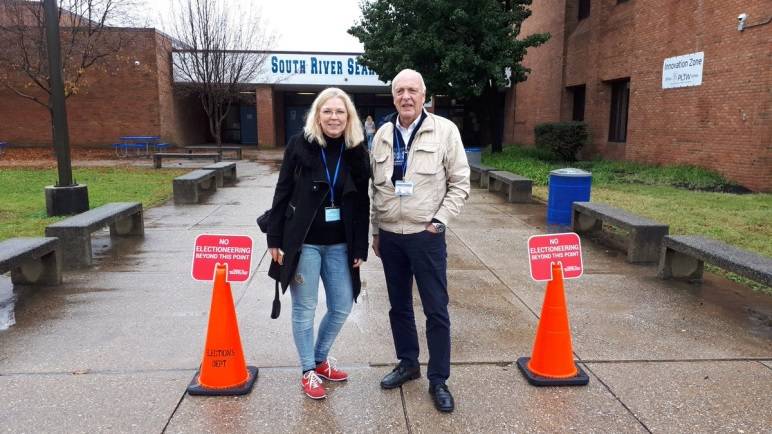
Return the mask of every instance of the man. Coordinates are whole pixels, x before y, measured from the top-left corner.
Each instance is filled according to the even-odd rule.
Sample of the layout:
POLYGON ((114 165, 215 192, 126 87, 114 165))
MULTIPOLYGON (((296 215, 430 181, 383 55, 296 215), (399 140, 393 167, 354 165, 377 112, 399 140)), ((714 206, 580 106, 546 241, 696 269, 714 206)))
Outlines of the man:
POLYGON ((452 217, 458 215, 469 193, 469 168, 458 128, 450 121, 423 110, 426 88, 421 75, 414 70, 406 69, 397 74, 392 81, 392 92, 397 115, 392 122, 384 124, 374 136, 371 163, 373 173, 371 221, 373 233, 373 251, 382 259, 391 307, 389 314, 396 354, 400 362, 394 370, 383 378, 381 386, 386 389, 397 388, 406 382, 420 377, 419 350, 412 300, 412 284, 415 277, 425 316, 429 359, 427 374, 430 385, 429 391, 438 410, 451 413, 454 408, 454 399, 446 384, 450 371, 450 322, 448 313, 447 260, 445 229, 452 217))

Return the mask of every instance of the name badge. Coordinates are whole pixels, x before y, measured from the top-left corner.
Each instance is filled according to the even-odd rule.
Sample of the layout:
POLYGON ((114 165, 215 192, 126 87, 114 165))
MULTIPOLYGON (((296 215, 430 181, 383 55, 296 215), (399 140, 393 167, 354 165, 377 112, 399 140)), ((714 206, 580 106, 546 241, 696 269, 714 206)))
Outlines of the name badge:
POLYGON ((413 195, 414 185, 415 184, 411 181, 397 180, 395 184, 395 194, 398 196, 409 196, 413 195))
POLYGON ((325 221, 328 222, 333 222, 340 221, 340 208, 336 207, 326 207, 325 210, 325 221))

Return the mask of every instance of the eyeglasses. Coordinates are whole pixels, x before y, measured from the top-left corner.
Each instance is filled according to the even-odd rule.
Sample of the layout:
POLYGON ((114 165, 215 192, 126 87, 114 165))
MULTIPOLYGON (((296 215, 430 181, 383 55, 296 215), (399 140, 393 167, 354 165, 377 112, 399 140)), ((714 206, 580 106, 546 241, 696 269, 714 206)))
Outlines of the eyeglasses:
POLYGON ((333 117, 333 115, 338 115, 336 116, 340 118, 344 118, 347 116, 347 112, 344 110, 338 110, 326 109, 321 111, 321 115, 325 117, 333 117))

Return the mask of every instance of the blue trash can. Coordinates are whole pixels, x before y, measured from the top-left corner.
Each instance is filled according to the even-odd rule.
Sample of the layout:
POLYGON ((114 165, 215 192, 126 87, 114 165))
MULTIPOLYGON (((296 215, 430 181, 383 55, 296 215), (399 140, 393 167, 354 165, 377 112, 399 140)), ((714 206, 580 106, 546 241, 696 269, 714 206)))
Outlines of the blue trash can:
POLYGON ((558 225, 567 226, 571 224, 572 210, 572 203, 579 201, 590 201, 592 173, 579 169, 571 168, 555 169, 550 172, 548 190, 548 198, 547 223, 551 225, 558 225))
POLYGON ((473 163, 480 164, 481 162, 481 148, 477 148, 472 147, 468 148, 465 148, 468 163, 473 163))

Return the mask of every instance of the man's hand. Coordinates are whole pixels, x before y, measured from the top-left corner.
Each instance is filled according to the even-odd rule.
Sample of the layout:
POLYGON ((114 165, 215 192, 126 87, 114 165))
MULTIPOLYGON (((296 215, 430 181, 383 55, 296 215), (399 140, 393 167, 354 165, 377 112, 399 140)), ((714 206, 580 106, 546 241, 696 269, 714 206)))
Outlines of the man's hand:
POLYGON ((377 235, 373 235, 372 240, 372 248, 374 252, 375 255, 380 258, 379 243, 379 236, 377 235))
POLYGON ((269 251, 271 255, 273 261, 278 263, 279 265, 283 265, 284 252, 279 248, 269 248, 269 251))
POLYGON ((425 230, 435 234, 439 233, 435 227, 433 223, 429 223, 425 228, 425 230))
POLYGON ((353 268, 358 268, 362 265, 364 261, 360 258, 356 258, 354 261, 353 266, 353 268))

